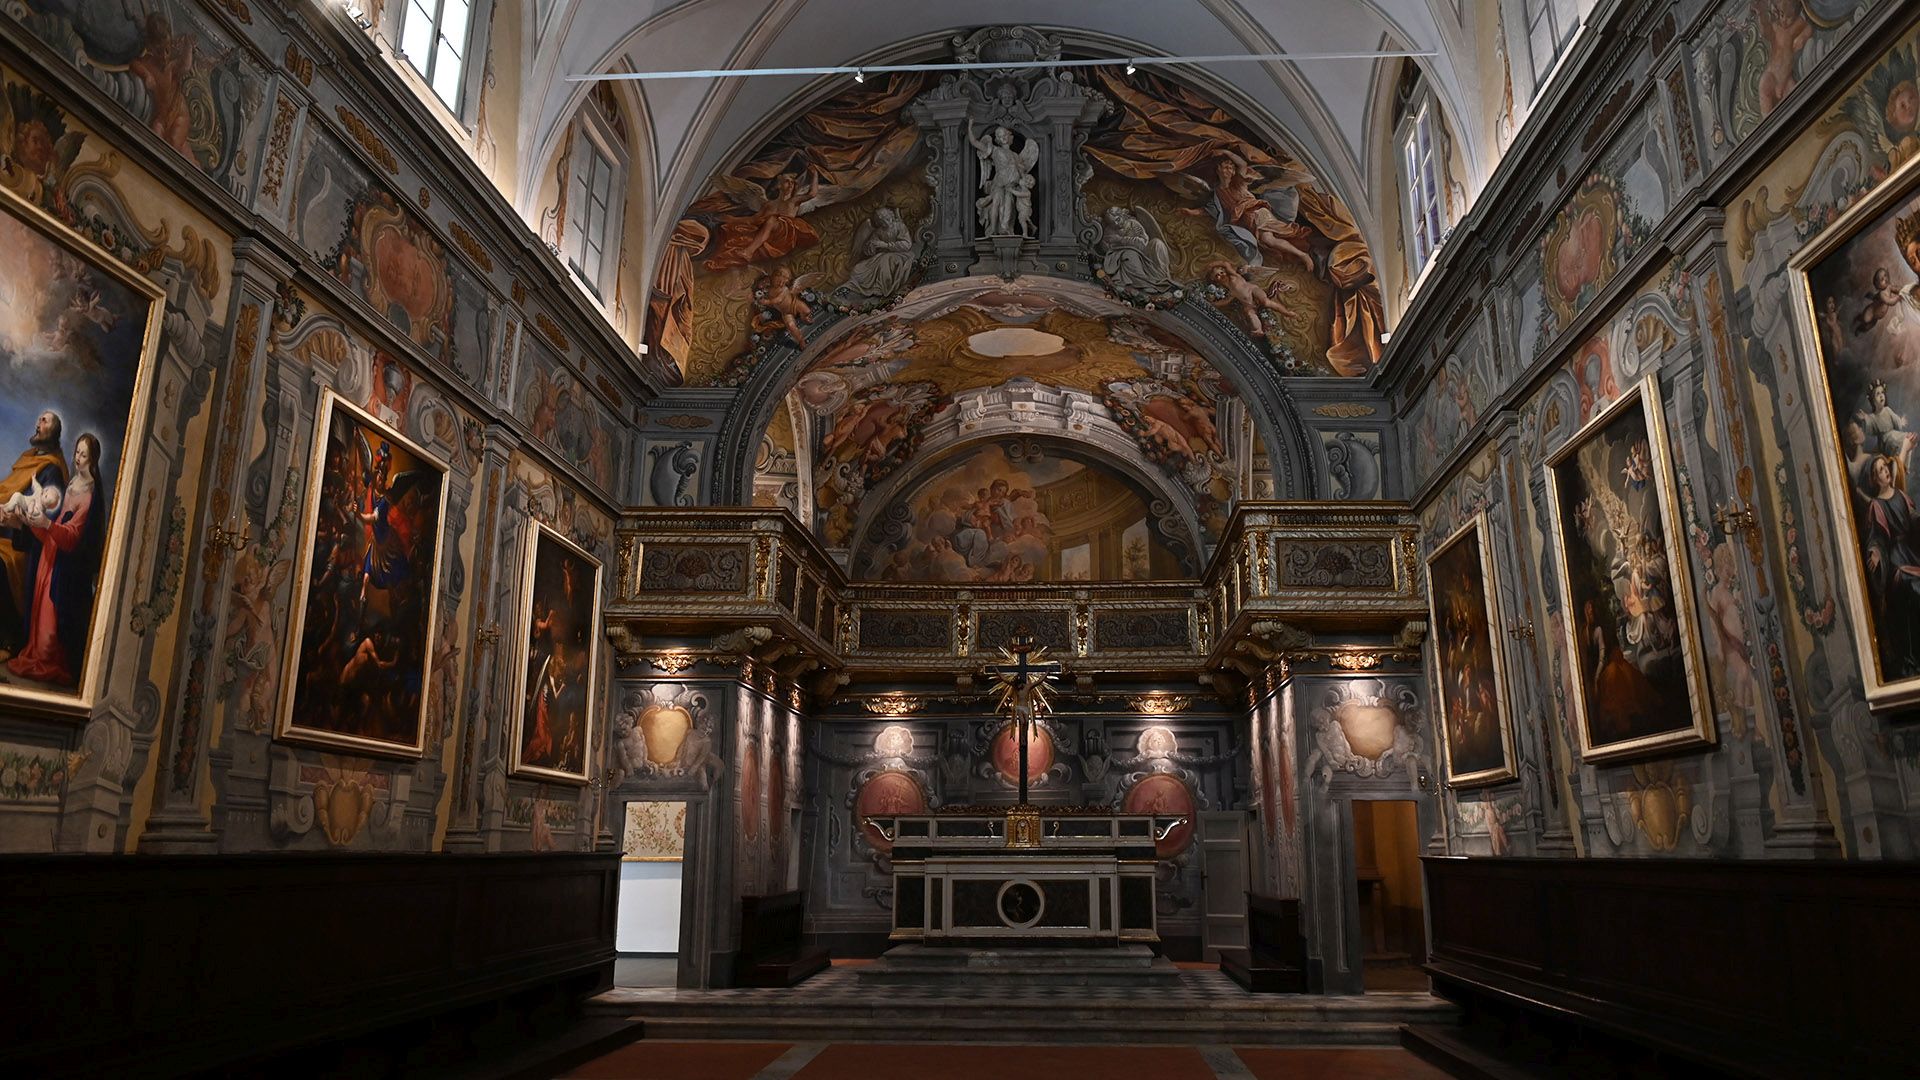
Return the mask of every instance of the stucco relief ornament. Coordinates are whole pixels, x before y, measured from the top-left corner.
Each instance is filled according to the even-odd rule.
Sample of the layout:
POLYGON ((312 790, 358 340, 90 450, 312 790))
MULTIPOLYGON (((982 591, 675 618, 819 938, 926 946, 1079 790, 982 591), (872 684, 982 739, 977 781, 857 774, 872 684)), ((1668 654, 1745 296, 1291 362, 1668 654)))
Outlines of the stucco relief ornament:
POLYGON ((1172 279, 1170 249, 1156 219, 1143 208, 1114 206, 1108 208, 1099 220, 1095 272, 1120 300, 1147 307, 1168 307, 1179 303, 1186 295, 1172 279))

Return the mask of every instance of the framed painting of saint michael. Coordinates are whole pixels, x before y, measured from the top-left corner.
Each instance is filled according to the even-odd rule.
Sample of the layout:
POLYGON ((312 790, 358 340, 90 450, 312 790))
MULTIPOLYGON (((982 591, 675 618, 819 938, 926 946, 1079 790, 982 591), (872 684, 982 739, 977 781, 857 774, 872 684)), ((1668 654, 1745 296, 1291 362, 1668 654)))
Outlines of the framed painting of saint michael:
POLYGON ((1436 651, 1440 709, 1449 784, 1460 787, 1495 783, 1515 777, 1508 692, 1498 630, 1495 572, 1485 511, 1476 514, 1435 550, 1427 562, 1430 615, 1436 651))
POLYGON ((1657 377, 1652 374, 1599 413, 1547 459, 1547 474, 1570 686, 1569 691, 1583 759, 1593 763, 1710 744, 1714 738, 1713 718, 1698 649, 1699 633, 1687 564, 1676 541, 1678 516, 1657 377))
POLYGON ((1920 487, 1915 451, 1920 422, 1920 158, 1908 164, 1801 250, 1792 261, 1793 309, 1803 354, 1809 357, 1807 390, 1835 532, 1855 643, 1869 706, 1875 710, 1920 702, 1920 513, 1915 510, 1920 487))
POLYGON ((101 687, 109 630, 107 612, 121 579, 139 443, 146 426, 148 387, 160 331, 161 291, 104 251, 8 190, 0 191, 0 348, 0 454, 11 454, 11 464, 0 473, 0 700, 80 713, 91 707, 101 687))
POLYGON ((290 650, 278 732, 281 737, 368 753, 413 756, 424 750, 426 696, 440 574, 441 537, 446 505, 446 466, 409 440, 329 389, 322 398, 308 479, 308 494, 297 560, 290 650))
POLYGON ((556 531, 537 520, 530 523, 526 551, 521 618, 523 654, 516 672, 519 684, 516 696, 512 770, 517 774, 584 784, 588 779, 587 759, 592 738, 601 563, 556 531))

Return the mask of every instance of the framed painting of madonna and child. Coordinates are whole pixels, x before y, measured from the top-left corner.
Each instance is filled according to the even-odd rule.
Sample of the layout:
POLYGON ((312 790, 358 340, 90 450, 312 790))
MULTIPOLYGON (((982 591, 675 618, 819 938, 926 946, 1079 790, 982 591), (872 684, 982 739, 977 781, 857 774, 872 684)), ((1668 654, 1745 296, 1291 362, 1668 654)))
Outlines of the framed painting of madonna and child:
POLYGON ((118 592, 138 460, 137 446, 146 428, 150 379, 160 335, 162 291, 99 247, 10 191, 0 193, 0 337, 0 440, 14 440, 11 468, 0 476, 0 700, 76 713, 91 708, 102 684, 111 600, 118 592))

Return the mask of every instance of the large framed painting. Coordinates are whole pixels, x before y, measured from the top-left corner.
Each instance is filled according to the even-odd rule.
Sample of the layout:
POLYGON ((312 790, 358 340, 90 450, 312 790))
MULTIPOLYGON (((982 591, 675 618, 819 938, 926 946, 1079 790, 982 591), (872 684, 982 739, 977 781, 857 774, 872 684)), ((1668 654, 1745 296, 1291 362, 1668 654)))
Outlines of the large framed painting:
POLYGON ((1914 466, 1920 408, 1920 158, 1910 162, 1803 248, 1790 263, 1796 325, 1808 366, 1808 395, 1836 537, 1851 621, 1869 707, 1880 709, 1920 702, 1920 518, 1915 501, 1920 482, 1914 466))
POLYGON ((524 652, 519 666, 511 768, 517 774, 575 783, 587 783, 589 750, 592 738, 597 649, 601 563, 556 531, 537 520, 530 522, 527 539, 521 627, 524 652))
POLYGON ((623 861, 658 862, 683 862, 687 812, 687 803, 683 801, 633 801, 626 804, 622 847, 623 861))
POLYGON ((0 439, 14 439, 14 458, 0 485, 0 701, 71 713, 89 710, 101 688, 108 628, 106 614, 121 579, 138 455, 134 449, 146 427, 150 377, 159 342, 161 290, 103 250, 10 191, 0 193, 0 337, 0 439))
POLYGON ((1651 375, 1596 415, 1548 459, 1546 466, 1567 652, 1574 670, 1571 697, 1583 760, 1599 762, 1712 744, 1714 732, 1710 699, 1699 654, 1699 630, 1684 550, 1676 543, 1678 515, 1657 377, 1651 375))
POLYGON ((1458 788, 1495 783, 1516 777, 1508 689, 1499 636, 1496 579, 1486 512, 1480 511, 1442 543, 1427 560, 1430 618, 1436 650, 1440 714, 1448 782, 1458 788))
POLYGON ((424 751, 428 678, 440 576, 441 541, 447 494, 447 465, 330 389, 323 394, 309 472, 310 479, 297 560, 284 704, 276 730, 281 737, 365 753, 413 756, 424 751))

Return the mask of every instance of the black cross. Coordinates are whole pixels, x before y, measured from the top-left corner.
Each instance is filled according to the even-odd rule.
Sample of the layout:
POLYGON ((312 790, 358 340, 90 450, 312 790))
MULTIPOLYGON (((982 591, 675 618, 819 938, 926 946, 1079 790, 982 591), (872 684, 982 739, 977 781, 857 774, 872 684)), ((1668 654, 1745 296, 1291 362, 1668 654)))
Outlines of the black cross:
POLYGON ((1026 692, 1061 674, 1064 666, 1058 661, 1033 662, 1029 659, 1037 646, 1025 627, 1019 627, 1006 649, 1015 655, 1016 663, 988 665, 985 669, 986 674, 1001 680, 1012 689, 1018 749, 1018 804, 1024 807, 1028 801, 1028 744, 1033 708, 1019 709, 1018 700, 1026 696, 1026 692))

